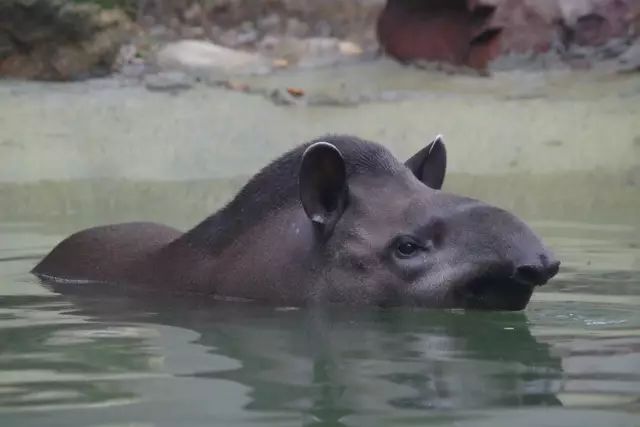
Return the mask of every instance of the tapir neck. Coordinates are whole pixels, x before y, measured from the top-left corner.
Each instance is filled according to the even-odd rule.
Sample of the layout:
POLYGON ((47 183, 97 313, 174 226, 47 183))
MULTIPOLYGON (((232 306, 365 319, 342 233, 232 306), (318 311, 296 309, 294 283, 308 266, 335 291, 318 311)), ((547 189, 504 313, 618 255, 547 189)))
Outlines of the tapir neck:
POLYGON ((219 228, 208 223, 205 229, 202 224, 179 237, 161 249, 153 256, 152 269, 164 273, 172 281, 181 283, 185 291, 217 295, 221 297, 232 297, 265 300, 271 299, 299 304, 307 300, 312 291, 314 279, 309 275, 313 270, 315 233, 312 225, 300 207, 295 206, 278 210, 263 221, 248 228, 231 240, 214 234, 194 236, 196 232, 215 231, 219 228), (224 246, 215 245, 224 241, 224 246))

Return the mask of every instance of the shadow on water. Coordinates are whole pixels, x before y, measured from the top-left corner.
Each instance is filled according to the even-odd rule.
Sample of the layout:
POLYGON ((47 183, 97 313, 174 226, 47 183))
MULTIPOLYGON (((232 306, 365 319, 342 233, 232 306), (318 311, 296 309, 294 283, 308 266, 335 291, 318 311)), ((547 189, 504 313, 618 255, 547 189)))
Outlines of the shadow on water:
MULTIPOLYGON (((342 308, 299 310, 197 300, 117 295, 82 291, 71 285, 55 285, 55 291, 65 295, 52 297, 5 297, 0 300, 0 308, 51 310, 66 318, 69 324, 30 325, 30 334, 16 334, 14 329, 0 329, 0 342, 11 342, 12 354, 39 354, 56 339, 65 342, 58 357, 41 358, 42 366, 30 359, 2 364, 4 369, 18 372, 22 369, 56 372, 56 382, 43 380, 32 383, 24 390, 27 394, 32 387, 46 394, 47 384, 56 389, 65 388, 62 398, 81 405, 102 402, 137 402, 141 411, 153 394, 148 387, 130 387, 131 380, 163 376, 159 371, 176 378, 211 382, 211 396, 196 395, 200 387, 184 388, 174 407, 195 398, 203 407, 197 406, 192 410, 204 412, 209 399, 215 400, 216 383, 242 384, 245 394, 241 411, 265 417, 269 414, 301 417, 305 425, 350 425, 349 418, 369 414, 385 417, 407 415, 443 419, 464 417, 463 413, 448 411, 493 408, 513 408, 562 405, 555 395, 562 375, 561 360, 551 353, 549 345, 536 340, 529 331, 527 317, 522 313, 479 313, 431 310, 353 310, 342 308), (153 328, 166 326, 195 333, 187 343, 154 344, 153 328), (205 355, 216 355, 212 362, 198 363, 205 355), (178 356, 163 353, 182 346, 178 356), (79 382, 78 373, 94 380, 79 382), (59 377, 70 375, 66 382, 59 377)), ((4 394, 2 406, 20 407, 20 391, 13 396, 4 394)), ((158 408, 167 417, 177 416, 169 408, 158 408)), ((64 402, 54 400, 40 403, 59 404, 64 402)), ((119 415, 129 413, 121 408, 119 415)))

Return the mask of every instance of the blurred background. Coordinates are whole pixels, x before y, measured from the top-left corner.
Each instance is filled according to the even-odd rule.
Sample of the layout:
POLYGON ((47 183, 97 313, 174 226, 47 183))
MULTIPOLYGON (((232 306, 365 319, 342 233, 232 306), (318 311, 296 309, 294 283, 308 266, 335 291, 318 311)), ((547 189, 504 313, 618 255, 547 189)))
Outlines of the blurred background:
POLYGON ((401 159, 410 155, 442 132, 451 154, 446 189, 481 197, 536 219, 636 222, 640 176, 640 0, 424 0, 288 0, 130 1, 4 0, 0 5, 0 118, 0 192, 3 202, 2 219, 60 214, 59 220, 87 211, 157 216, 175 211, 177 225, 188 226, 214 209, 259 168, 292 146, 327 133, 350 133, 387 144, 401 159))
POLYGON ((640 0, 84 0, 0 0, 0 416, 7 426, 226 425, 507 425, 592 426, 636 426, 640 407, 640 33, 640 0), (346 133, 383 143, 402 160, 423 147, 437 134, 444 134, 449 164, 444 190, 480 198, 518 213, 540 233, 562 261, 561 274, 537 293, 525 313, 392 312, 339 312, 329 316, 280 308, 194 307, 182 300, 160 303, 56 294, 27 273, 63 237, 81 228, 121 221, 152 220, 187 229, 223 205, 257 170, 292 147, 328 133, 346 133))

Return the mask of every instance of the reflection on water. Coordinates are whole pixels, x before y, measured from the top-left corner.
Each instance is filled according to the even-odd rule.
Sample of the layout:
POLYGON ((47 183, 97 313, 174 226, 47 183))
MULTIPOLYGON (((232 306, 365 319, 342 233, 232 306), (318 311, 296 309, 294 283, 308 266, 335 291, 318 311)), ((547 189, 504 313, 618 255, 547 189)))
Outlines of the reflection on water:
POLYGON ((58 425, 62 426, 113 425, 272 425, 276 426, 501 425, 518 418, 518 425, 602 426, 607 425, 633 426, 640 411, 640 298, 640 249, 626 244, 638 241, 638 229, 630 225, 600 226, 574 223, 542 222, 536 224, 567 264, 566 271, 531 303, 524 313, 483 313, 429 310, 372 310, 271 308, 197 300, 122 296, 70 286, 50 290, 24 273, 57 237, 45 237, 39 224, 15 224, 1 226, 0 273, 0 411, 4 425, 58 425))

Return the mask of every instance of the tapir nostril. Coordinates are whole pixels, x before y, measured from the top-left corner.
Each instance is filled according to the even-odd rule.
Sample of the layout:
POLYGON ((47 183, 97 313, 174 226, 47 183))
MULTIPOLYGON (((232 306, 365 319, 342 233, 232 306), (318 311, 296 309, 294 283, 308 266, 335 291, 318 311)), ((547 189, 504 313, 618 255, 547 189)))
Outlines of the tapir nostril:
POLYGON ((553 261, 555 262, 536 265, 524 265, 517 267, 514 276, 515 279, 523 283, 531 285, 543 285, 551 278, 556 275, 559 270, 560 261, 553 261))
POLYGON ((560 263, 560 261, 555 261, 547 265, 547 271, 548 279, 550 279, 556 275, 559 271, 560 263))

